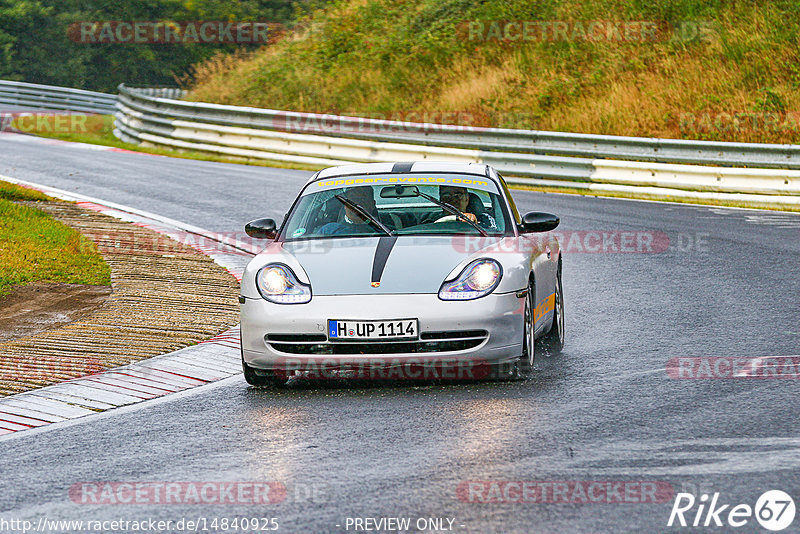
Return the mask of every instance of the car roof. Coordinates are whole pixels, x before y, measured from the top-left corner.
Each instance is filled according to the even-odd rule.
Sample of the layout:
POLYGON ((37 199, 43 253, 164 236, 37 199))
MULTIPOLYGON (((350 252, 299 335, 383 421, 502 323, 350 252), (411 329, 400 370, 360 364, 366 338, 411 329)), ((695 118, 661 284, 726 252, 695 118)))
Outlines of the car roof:
POLYGON ((378 163, 344 165, 327 168, 317 173, 310 179, 309 183, 322 179, 345 176, 376 174, 430 173, 455 173, 476 175, 491 178, 495 183, 499 181, 496 171, 491 167, 485 164, 473 163, 463 163, 420 161, 414 162, 378 163))

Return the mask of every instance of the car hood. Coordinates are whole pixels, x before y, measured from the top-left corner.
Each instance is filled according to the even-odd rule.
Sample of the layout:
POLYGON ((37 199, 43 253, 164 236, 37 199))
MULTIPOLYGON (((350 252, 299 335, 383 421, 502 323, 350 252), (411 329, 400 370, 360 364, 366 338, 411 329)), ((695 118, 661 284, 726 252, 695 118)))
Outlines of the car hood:
POLYGON ((443 281, 457 268, 461 269, 472 259, 492 254, 483 254, 487 250, 496 249, 501 240, 514 238, 492 237, 436 236, 398 236, 393 246, 389 249, 390 238, 344 238, 274 243, 258 256, 247 269, 253 276, 256 270, 267 263, 282 262, 293 268, 302 282, 310 281, 313 294, 317 296, 371 294, 437 294, 443 281), (384 251, 377 254, 385 256, 385 264, 378 287, 373 287, 373 265, 376 260, 376 251, 380 248, 384 251))
MULTIPOLYGON (((404 293, 437 293, 448 274, 470 254, 453 245, 453 238, 449 236, 429 236, 423 237, 399 236, 386 256, 386 251, 378 252, 379 238, 335 239, 325 241, 327 250, 322 254, 293 243, 285 244, 284 249, 295 257, 303 267, 312 282, 312 292, 317 295, 404 293), (385 266, 380 278, 380 287, 372 287, 373 267, 377 256, 385 256, 385 266)), ((389 244, 385 243, 381 248, 388 249, 389 244)))

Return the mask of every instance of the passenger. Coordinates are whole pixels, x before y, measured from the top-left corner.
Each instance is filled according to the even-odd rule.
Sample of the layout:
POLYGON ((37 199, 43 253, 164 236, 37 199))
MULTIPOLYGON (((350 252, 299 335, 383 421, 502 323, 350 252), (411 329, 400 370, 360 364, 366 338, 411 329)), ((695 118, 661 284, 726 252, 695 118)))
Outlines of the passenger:
MULTIPOLYGON (((344 204, 344 215, 342 220, 328 223, 317 229, 316 233, 324 235, 373 233, 376 230, 367 222, 354 210, 344 204)), ((346 189, 342 196, 346 199, 361 207, 369 214, 377 214, 376 204, 372 187, 368 186, 359 186, 346 189)))

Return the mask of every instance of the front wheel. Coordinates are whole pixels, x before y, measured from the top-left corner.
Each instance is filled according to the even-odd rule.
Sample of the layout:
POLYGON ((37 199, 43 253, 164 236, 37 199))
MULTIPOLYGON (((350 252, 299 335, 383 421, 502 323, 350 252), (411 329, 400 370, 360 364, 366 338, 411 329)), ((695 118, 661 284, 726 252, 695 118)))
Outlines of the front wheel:
POLYGON ((244 376, 247 383, 254 386, 280 386, 286 384, 286 379, 281 377, 274 370, 258 370, 248 365, 242 360, 244 376))
POLYGON ((545 338, 545 342, 549 350, 555 352, 559 352, 563 349, 565 341, 565 320, 563 292, 561 268, 560 262, 559 264, 555 286, 555 294, 554 313, 552 326, 545 338))
POLYGON ((286 376, 282 377, 273 370, 258 370, 246 364, 244 359, 243 344, 243 336, 240 328, 239 337, 240 335, 240 352, 243 371, 246 382, 251 385, 256 386, 280 386, 285 384, 287 380, 286 376))
POLYGON ((533 371, 535 358, 535 325, 534 321, 535 299, 535 285, 532 281, 528 287, 524 308, 523 333, 523 337, 522 346, 523 350, 518 364, 520 375, 527 376, 533 371))

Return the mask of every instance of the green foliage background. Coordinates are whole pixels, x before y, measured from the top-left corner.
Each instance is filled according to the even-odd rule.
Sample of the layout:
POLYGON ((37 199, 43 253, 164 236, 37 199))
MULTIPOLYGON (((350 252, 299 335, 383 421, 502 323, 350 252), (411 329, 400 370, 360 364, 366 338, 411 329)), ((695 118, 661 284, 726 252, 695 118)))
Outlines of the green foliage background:
POLYGON ((123 82, 144 85, 175 85, 177 77, 184 76, 191 65, 206 59, 220 51, 233 52, 238 45, 196 44, 85 44, 72 42, 66 34, 70 23, 89 21, 189 21, 195 20, 291 22, 295 16, 314 4, 315 0, 32 0, 0 0, 0 79, 6 79, 114 92, 118 84, 123 82))
POLYGON ((618 135, 780 143, 800 143, 800 0, 471 0, 333 0, 300 23, 306 33, 238 58, 214 58, 196 66, 190 100, 324 113, 393 116, 455 112, 472 125, 618 135), (469 24, 487 25, 501 21, 540 21, 554 23, 648 21, 666 28, 659 39, 624 42, 611 39, 542 39, 514 40, 469 38, 469 24))

